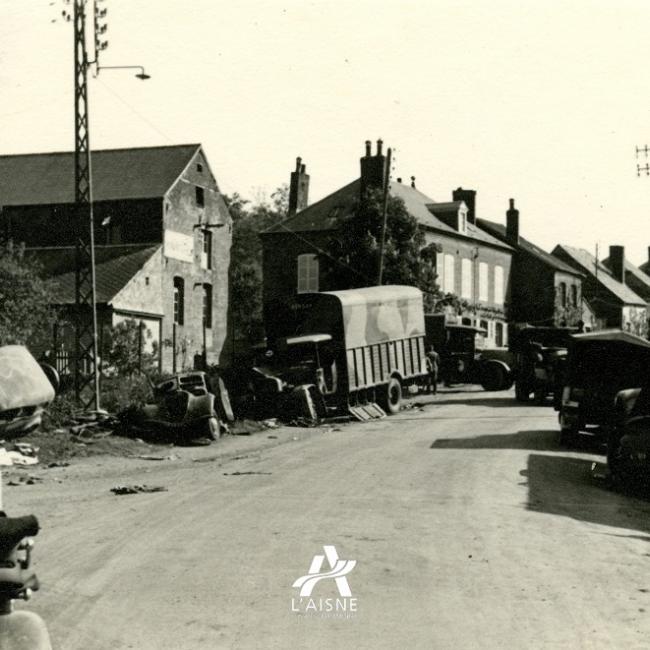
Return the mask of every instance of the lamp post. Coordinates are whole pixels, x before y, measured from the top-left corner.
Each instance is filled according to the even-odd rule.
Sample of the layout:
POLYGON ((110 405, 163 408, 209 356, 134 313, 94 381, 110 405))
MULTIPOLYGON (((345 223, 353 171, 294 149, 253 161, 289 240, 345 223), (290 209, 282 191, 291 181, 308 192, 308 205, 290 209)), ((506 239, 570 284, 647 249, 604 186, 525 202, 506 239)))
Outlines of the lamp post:
MULTIPOLYGON (((106 31, 106 25, 99 26, 99 19, 105 17, 107 11, 98 9, 97 2, 93 2, 95 33, 95 59, 88 61, 86 41, 86 5, 88 0, 73 0, 74 50, 75 152, 74 156, 75 176, 75 245, 76 261, 75 284, 75 309, 76 315, 75 338, 75 367, 74 374, 75 396, 84 408, 100 409, 98 334, 96 299, 96 282, 92 180, 87 77, 88 69, 94 65, 96 77, 101 68, 98 63, 99 53, 107 47, 108 41, 99 42, 99 35, 106 31)), ((143 80, 149 78, 141 66, 107 66, 103 68, 134 67, 141 70, 137 77, 143 80)))

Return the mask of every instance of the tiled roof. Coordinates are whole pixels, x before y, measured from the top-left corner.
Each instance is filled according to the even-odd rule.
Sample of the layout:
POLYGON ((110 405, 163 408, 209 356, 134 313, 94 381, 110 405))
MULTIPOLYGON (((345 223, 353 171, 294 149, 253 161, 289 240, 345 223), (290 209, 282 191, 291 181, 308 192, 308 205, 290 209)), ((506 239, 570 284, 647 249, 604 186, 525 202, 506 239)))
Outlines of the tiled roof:
MULTIPOLYGON (((358 179, 263 232, 267 233, 328 231, 336 228, 340 220, 350 215, 355 201, 360 194, 360 179, 358 179)), ((424 227, 458 237, 466 237, 502 248, 511 249, 508 245, 473 224, 467 224, 467 235, 462 235, 432 214, 429 208, 435 210, 435 205, 450 205, 448 204, 438 204, 432 199, 415 188, 393 181, 390 186, 390 195, 402 199, 408 212, 424 227)))
MULTIPOLYGON (((519 247, 523 250, 531 254, 552 268, 559 271, 576 275, 581 275, 581 273, 558 258, 545 251, 523 237, 519 237, 519 247)), ((478 223, 480 227, 503 241, 507 241, 506 229, 505 225, 483 219, 477 219, 478 223)))
MULTIPOLYGON (((95 248, 96 264, 96 303, 101 304, 109 303, 160 247, 161 243, 154 245, 107 246, 95 248)), ((53 281, 52 304, 74 304, 76 294, 75 251, 74 247, 27 249, 26 255, 36 259, 42 267, 44 276, 53 281)))
POLYGON ((553 250, 562 253, 574 262, 576 266, 589 275, 596 278, 600 284, 623 303, 637 305, 644 305, 647 303, 626 285, 617 281, 611 274, 601 261, 597 261, 595 257, 589 252, 583 249, 563 245, 559 245, 553 250))
MULTIPOLYGON (((625 259, 625 270, 633 275, 635 279, 647 286, 650 290, 650 277, 639 268, 632 264, 629 260, 625 259)), ((611 271, 610 259, 609 257, 603 260, 603 264, 611 271)))
MULTIPOLYGON (((94 201, 151 198, 162 197, 178 178, 199 148, 198 144, 103 150, 92 151, 93 197, 94 201)), ((57 152, 50 153, 11 155, 0 156, 0 206, 74 203, 74 152, 57 152)))

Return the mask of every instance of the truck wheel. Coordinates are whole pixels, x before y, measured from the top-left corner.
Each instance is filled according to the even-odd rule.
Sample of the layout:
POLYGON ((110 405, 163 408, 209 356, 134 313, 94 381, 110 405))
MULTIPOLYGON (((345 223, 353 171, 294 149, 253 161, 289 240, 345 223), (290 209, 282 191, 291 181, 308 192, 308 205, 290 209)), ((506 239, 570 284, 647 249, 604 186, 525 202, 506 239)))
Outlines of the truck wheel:
POLYGON ((577 427, 571 427, 567 428, 560 428, 559 443, 560 445, 566 447, 570 447, 576 443, 579 433, 577 427))
POLYGON ((517 401, 525 403, 529 401, 530 395, 530 389, 528 385, 524 382, 520 381, 515 381, 515 397, 517 401))
POLYGON ((397 414, 400 410, 402 398, 402 387, 400 381, 395 377, 391 377, 382 394, 381 404, 380 404, 385 411, 390 414, 397 414))
POLYGON ((207 419, 206 424, 206 429, 207 437, 213 440, 218 440, 220 436, 220 427, 219 423, 218 418, 213 416, 207 419))
POLYGON ((499 364, 489 363, 482 368, 481 377, 481 385, 485 391, 495 391, 502 390, 506 382, 505 372, 499 364))

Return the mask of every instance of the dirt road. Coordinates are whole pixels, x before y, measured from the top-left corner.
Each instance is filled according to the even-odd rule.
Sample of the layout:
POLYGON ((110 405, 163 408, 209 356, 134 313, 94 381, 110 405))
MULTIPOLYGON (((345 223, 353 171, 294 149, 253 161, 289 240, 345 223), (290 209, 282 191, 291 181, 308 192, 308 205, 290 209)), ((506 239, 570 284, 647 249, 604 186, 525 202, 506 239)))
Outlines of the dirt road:
MULTIPOLYGON (((565 451, 556 445, 556 414, 549 408, 517 405, 509 394, 469 394, 446 393, 424 406, 378 422, 305 430, 282 428, 248 438, 228 439, 208 449, 183 449, 175 460, 89 459, 69 468, 41 470, 42 484, 5 489, 5 504, 11 515, 33 510, 43 522, 35 554, 43 587, 29 605, 47 620, 56 649, 346 648, 644 648, 650 643, 650 503, 608 491, 591 473, 592 462, 605 460, 586 451, 565 451), (357 610, 352 618, 332 618, 305 611, 293 582, 309 570, 314 555, 323 554, 323 545, 334 545, 340 559, 357 561, 346 577, 357 610), (115 497, 109 489, 120 482, 166 486, 166 492, 115 497)), ((318 582, 311 598, 342 598, 333 579, 318 582)))

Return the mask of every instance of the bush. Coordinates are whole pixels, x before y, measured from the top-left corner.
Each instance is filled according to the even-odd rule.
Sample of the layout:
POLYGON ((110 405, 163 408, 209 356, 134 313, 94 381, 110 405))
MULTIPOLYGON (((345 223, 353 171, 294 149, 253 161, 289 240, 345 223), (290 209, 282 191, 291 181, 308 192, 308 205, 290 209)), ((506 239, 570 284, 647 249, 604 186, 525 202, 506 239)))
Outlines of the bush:
POLYGON ((141 374, 136 374, 131 376, 117 376, 102 379, 101 388, 101 407, 111 413, 117 413, 130 406, 140 406, 152 400, 152 388, 146 376, 141 374))

